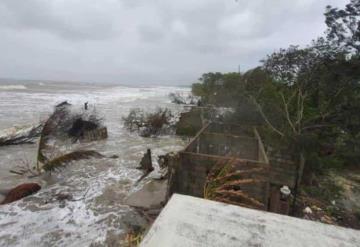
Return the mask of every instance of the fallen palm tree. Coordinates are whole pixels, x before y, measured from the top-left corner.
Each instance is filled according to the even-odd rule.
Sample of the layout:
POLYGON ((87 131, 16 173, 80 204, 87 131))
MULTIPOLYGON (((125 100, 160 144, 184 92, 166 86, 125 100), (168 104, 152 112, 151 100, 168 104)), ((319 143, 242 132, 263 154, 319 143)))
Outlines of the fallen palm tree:
MULTIPOLYGON (((54 142, 58 141, 62 144, 67 143, 65 139, 74 138, 77 140, 83 137, 91 127, 91 131, 95 130, 101 127, 100 119, 94 114, 72 114, 69 108, 70 104, 63 102, 55 107, 55 109, 53 113, 41 127, 41 131, 39 131, 38 136, 40 136, 37 153, 36 167, 32 168, 29 163, 25 163, 25 165, 17 166, 9 172, 18 175, 30 174, 31 177, 38 176, 45 172, 52 172, 61 170, 64 167, 72 162, 86 159, 97 158, 105 158, 107 157, 94 150, 77 150, 67 153, 54 156, 49 155, 56 147, 54 142), (65 140, 65 142, 60 142, 65 140)), ((4 201, 0 203, 1 204, 5 204, 13 202, 30 195, 41 189, 40 185, 33 183, 19 185, 6 193, 4 201)), ((117 158, 117 156, 111 156, 107 158, 117 158)))
POLYGON ((65 166, 66 165, 74 161, 93 158, 101 158, 105 157, 105 156, 93 150, 79 150, 81 151, 76 151, 62 155, 46 162, 42 168, 45 171, 50 172, 54 171, 59 170, 65 166))
MULTIPOLYGON (((101 118, 97 117, 95 113, 85 114, 87 113, 79 114, 72 114, 69 108, 71 105, 66 102, 56 106, 53 113, 45 123, 40 136, 37 157, 37 163, 36 167, 39 174, 41 170, 48 171, 54 171, 73 161, 92 158, 102 158, 104 156, 97 152, 92 150, 80 150, 61 155, 51 159, 47 157, 46 152, 49 147, 48 143, 52 139, 61 139, 72 138, 73 143, 74 142, 86 136, 87 131, 93 131, 100 128, 102 134, 104 128, 101 124, 101 118)), ((105 139, 107 136, 107 130, 106 133, 105 139)))

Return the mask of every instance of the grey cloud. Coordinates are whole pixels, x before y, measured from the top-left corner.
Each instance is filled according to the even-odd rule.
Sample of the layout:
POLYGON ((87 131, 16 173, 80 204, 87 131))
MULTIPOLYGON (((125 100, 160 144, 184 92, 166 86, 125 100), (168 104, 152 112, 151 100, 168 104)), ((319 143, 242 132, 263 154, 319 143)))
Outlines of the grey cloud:
MULTIPOLYGON (((26 30, 43 30, 60 36, 66 39, 105 39, 116 35, 113 24, 112 15, 109 15, 108 11, 105 7, 107 1, 104 1, 104 6, 101 6, 93 1, 64 1, 32 0, 27 1, 17 0, 2 0, 0 3, 0 8, 3 15, 2 21, 0 25, 11 28, 18 29, 19 31, 26 30)), ((117 4, 107 4, 111 11, 118 7, 117 4)))
POLYGON ((138 28, 138 30, 140 35, 143 41, 148 42, 157 42, 161 40, 165 35, 162 29, 163 28, 149 26, 147 25, 143 25, 138 28))
POLYGON ((0 0, 0 77, 19 77, 33 79, 73 80, 92 81, 109 81, 125 83, 191 83, 203 73, 209 71, 234 71, 239 63, 244 70, 259 65, 258 61, 273 51, 291 44, 305 45, 318 36, 325 30, 323 13, 326 5, 331 4, 343 7, 348 0, 251 0, 159 0, 155 1, 141 0, 74 0, 70 1, 56 0, 0 0))

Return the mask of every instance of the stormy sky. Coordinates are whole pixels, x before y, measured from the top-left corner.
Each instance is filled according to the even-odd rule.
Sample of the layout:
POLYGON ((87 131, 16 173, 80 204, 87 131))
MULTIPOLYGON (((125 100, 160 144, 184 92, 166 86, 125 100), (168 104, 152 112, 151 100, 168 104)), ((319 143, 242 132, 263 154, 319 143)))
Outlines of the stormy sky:
POLYGON ((194 82, 202 73, 212 71, 236 71, 240 64, 242 71, 259 65, 259 61, 274 50, 294 44, 304 45, 323 33, 325 29, 323 12, 327 4, 343 7, 348 0, 156 0, 0 0, 0 77, 5 78, 81 81, 102 82, 111 82, 127 84, 188 84, 194 82))

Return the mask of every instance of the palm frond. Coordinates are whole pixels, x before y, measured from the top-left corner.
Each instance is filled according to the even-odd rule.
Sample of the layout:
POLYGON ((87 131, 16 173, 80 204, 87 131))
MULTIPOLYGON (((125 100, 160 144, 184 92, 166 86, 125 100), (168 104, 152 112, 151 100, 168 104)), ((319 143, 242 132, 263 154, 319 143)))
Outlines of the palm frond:
POLYGON ((69 153, 65 154, 50 161, 46 162, 43 168, 46 171, 52 171, 61 169, 64 166, 70 163, 70 162, 84 159, 97 158, 101 158, 105 157, 101 154, 93 150, 82 150, 80 151, 76 151, 69 153))
POLYGON ((249 204, 250 204, 256 207, 263 208, 264 206, 264 204, 256 199, 251 197, 249 194, 242 192, 244 191, 228 190, 217 190, 216 193, 220 195, 220 197, 215 199, 224 198, 230 199, 235 198, 240 198, 244 203, 249 204))
POLYGON ((263 168, 255 168, 247 170, 243 170, 232 172, 231 172, 223 176, 218 177, 213 179, 213 182, 220 182, 225 181, 236 178, 236 177, 240 177, 244 175, 248 175, 253 173, 260 172, 266 170, 263 168))
MULTIPOLYGON (((261 201, 257 191, 254 191, 254 188, 265 182, 263 175, 267 171, 265 167, 259 167, 255 165, 249 166, 246 164, 243 166, 239 166, 236 159, 230 159, 225 162, 217 162, 213 167, 208 174, 204 188, 204 198, 235 205, 259 209, 266 209, 266 203, 261 201)), ((258 187, 262 189, 262 186, 258 187)))

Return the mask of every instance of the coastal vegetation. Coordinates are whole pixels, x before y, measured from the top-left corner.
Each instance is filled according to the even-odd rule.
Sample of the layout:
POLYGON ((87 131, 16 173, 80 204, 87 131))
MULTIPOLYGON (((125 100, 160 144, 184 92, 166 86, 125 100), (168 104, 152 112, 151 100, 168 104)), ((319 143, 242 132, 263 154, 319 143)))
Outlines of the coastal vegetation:
MULTIPOLYGON (((88 218, 78 226, 105 224, 108 229, 120 229, 119 234, 115 236, 108 234, 109 239, 121 240, 129 246, 139 246, 147 229, 160 212, 172 193, 182 193, 239 206, 285 214, 289 214, 290 203, 300 209, 292 215, 305 218, 301 214, 305 208, 306 218, 360 229, 360 209, 347 209, 341 205, 344 195, 356 189, 360 192, 360 28, 360 3, 356 0, 352 0, 343 10, 328 6, 325 13, 327 29, 323 36, 316 39, 306 46, 292 45, 272 53, 261 61, 261 66, 242 72, 219 73, 211 72, 203 74, 197 83, 192 84, 192 95, 175 92, 168 95, 172 104, 187 105, 179 117, 170 108, 157 108, 151 112, 133 107, 123 119, 124 128, 143 137, 154 137, 171 134, 188 137, 196 137, 179 153, 158 154, 176 149, 172 142, 153 141, 148 139, 132 144, 134 135, 123 135, 122 131, 110 132, 122 134, 112 137, 115 152, 122 158, 117 162, 101 162, 85 167, 92 171, 88 173, 80 172, 69 180, 58 180, 63 184, 68 183, 68 189, 54 187, 31 202, 31 207, 43 211, 51 209, 50 203, 59 201, 59 208, 65 207, 65 201, 83 201, 91 187, 91 197, 85 205, 73 205, 59 214, 74 214, 74 218, 63 217, 70 224, 77 223, 77 216, 88 218), (286 211, 271 211, 270 206, 275 193, 279 202, 285 194, 286 211), (279 174, 294 182, 294 186, 283 180, 277 184, 273 183, 279 174), (287 162, 288 166, 272 165, 274 158, 287 162), (75 200, 73 194, 82 188, 86 192, 75 200), (125 222, 127 207, 134 211, 129 214, 129 227, 125 222), (135 218, 139 215, 148 222, 144 224, 135 218), (159 155, 159 162, 153 164, 154 155, 159 155), (183 191, 172 191, 178 185, 183 191), (142 149, 146 151, 138 162, 142 149), (263 198, 254 197, 264 192, 263 198), (135 169, 143 170, 139 174, 135 169), (271 172, 277 169, 277 175, 271 172), (285 170, 292 165, 292 170, 285 170)), ((56 181, 56 175, 66 178, 77 171, 52 175, 73 162, 90 159, 117 158, 117 155, 106 156, 88 147, 97 148, 107 154, 110 145, 79 144, 107 138, 107 130, 100 116, 85 103, 85 109, 74 111, 69 103, 63 102, 55 107, 54 111, 46 121, 9 136, 0 136, 0 145, 34 144, 38 140, 35 163, 28 163, 9 172, 28 178, 40 177, 44 173, 56 181)), ((8 204, 38 192, 44 186, 37 183, 23 183, 11 189, 1 204, 8 204)), ((354 197, 355 204, 360 205, 359 197, 354 197)))
MULTIPOLYGON (((227 73, 211 72, 202 75, 198 82, 192 85, 193 94, 200 97, 200 104, 204 106, 212 105, 220 107, 231 107, 235 109, 234 113, 224 120, 233 123, 246 123, 258 126, 267 148, 268 154, 280 154, 296 161, 299 165, 301 183, 306 191, 310 191, 320 197, 327 195, 332 191, 340 189, 323 182, 323 178, 332 171, 339 172, 359 170, 360 148, 360 74, 360 2, 353 0, 342 10, 328 6, 325 13, 327 29, 324 35, 314 40, 308 45, 304 47, 295 45, 282 49, 271 54, 261 61, 262 65, 243 73, 227 73), (319 188, 320 183, 323 193, 315 193, 319 188)), ((324 198, 329 204, 331 198, 324 198)))
POLYGON ((163 133, 168 133, 173 127, 172 120, 174 116, 170 109, 166 108, 158 108, 153 112, 146 112, 142 109, 138 108, 135 108, 130 110, 129 114, 125 117, 123 117, 124 126, 131 132, 137 132, 144 137, 157 136, 163 133))

